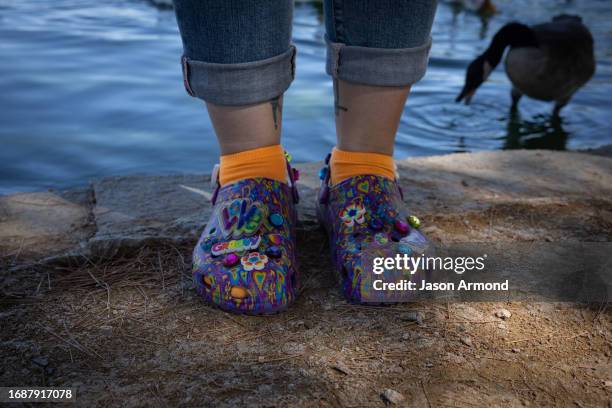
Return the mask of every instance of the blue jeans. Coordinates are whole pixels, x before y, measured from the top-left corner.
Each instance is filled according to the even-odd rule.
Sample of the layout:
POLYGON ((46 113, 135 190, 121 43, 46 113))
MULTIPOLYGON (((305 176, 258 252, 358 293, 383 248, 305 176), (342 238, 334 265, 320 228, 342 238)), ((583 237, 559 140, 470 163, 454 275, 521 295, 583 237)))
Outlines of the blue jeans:
MULTIPOLYGON (((185 87, 189 94, 215 104, 224 105, 247 105, 271 100, 285 92, 294 78, 296 49, 291 43, 291 31, 293 8, 293 0, 174 0, 177 19, 184 47, 182 62, 185 87)), ((327 52, 326 70, 333 78, 360 84, 379 86, 406 86, 417 82, 425 74, 431 42, 430 32, 437 4, 437 0, 324 0, 327 52)))

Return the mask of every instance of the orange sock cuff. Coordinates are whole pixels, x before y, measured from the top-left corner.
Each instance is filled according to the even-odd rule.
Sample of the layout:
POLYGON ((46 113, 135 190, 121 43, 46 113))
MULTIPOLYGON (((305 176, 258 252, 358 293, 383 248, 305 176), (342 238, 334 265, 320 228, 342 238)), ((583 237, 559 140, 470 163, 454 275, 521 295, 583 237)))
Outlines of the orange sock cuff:
POLYGON ((273 179, 283 182, 287 182, 287 173, 286 160, 284 150, 281 145, 272 145, 227 155, 220 156, 219 177, 219 181, 221 186, 245 179, 259 177, 273 179))
POLYGON ((393 158, 390 156, 378 153, 362 152, 354 152, 344 151, 334 148, 332 152, 330 161, 331 181, 333 185, 337 184, 351 177, 362 175, 375 175, 385 177, 392 180, 395 179, 395 170, 393 158))

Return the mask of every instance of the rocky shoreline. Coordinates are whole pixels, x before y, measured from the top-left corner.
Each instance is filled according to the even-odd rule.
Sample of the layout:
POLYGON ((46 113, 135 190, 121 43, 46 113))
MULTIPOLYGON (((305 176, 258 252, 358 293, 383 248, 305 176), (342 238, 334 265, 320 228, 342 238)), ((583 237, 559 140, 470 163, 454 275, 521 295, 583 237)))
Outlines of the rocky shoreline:
MULTIPOLYGON (((210 215, 210 175, 187 175, 106 177, 93 181, 88 187, 60 192, 49 191, 0 196, 0 253, 24 259, 37 259, 68 254, 109 255, 123 247, 136 246, 146 242, 182 242, 195 239, 210 215)), ((425 231, 442 240, 445 235, 440 224, 459 217, 466 230, 453 232, 459 236, 471 239, 488 237, 487 231, 479 231, 469 224, 472 217, 484 211, 506 206, 544 208, 548 206, 576 206, 576 211, 587 210, 591 203, 605 204, 612 196, 612 159, 578 152, 530 151, 518 150, 461 154, 405 159, 397 162, 401 185, 406 193, 406 199, 413 211, 425 220, 425 231)), ((298 182, 301 199, 298 207, 301 227, 306 230, 316 228, 315 201, 319 181, 316 176, 320 163, 297 164, 303 178, 298 182)), ((563 235, 555 220, 550 220, 549 231, 516 226, 515 235, 521 240, 551 239, 563 235)))

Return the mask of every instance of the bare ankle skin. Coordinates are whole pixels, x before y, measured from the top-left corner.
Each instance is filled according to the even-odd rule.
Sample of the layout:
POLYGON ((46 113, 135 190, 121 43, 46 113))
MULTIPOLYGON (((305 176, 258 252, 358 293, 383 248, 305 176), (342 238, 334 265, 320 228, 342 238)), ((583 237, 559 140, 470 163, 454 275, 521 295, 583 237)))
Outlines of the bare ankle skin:
POLYGON ((219 144, 222 156, 243 151, 255 149, 261 147, 276 145, 280 143, 282 123, 282 95, 269 101, 251 105, 241 106, 224 106, 207 103, 207 107, 219 144))
POLYGON ((393 155, 394 142, 400 119, 410 90, 410 86, 400 87, 386 87, 355 84, 340 80, 334 80, 335 111, 336 115, 337 148, 345 151, 366 152, 379 153, 389 155, 393 155))

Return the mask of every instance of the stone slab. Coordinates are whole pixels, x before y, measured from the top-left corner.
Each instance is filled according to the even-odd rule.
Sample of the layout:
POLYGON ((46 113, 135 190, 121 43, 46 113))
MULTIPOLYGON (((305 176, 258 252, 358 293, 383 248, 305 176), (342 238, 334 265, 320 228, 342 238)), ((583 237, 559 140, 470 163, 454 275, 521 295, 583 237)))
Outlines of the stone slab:
POLYGON ((52 192, 20 193, 7 196, 0 196, 0 258, 10 258, 14 262, 22 258, 37 258, 59 254, 77 247, 88 239, 93 233, 93 221, 90 210, 91 204, 87 188, 64 193, 52 192))
MULTIPOLYGON (((52 192, 18 194, 0 197, 0 248, 5 256, 27 248, 30 253, 38 256, 58 253, 72 249, 95 248, 94 252, 114 250, 122 246, 138 245, 151 240, 191 240, 196 238, 210 216, 211 177, 204 175, 184 175, 106 177, 93 182, 89 188, 61 194, 52 192)), ((575 152, 533 151, 517 150, 473 153, 460 153, 441 156, 411 158, 397 161, 398 171, 406 200, 416 213, 427 217, 449 214, 453 215, 485 210, 491 206, 506 203, 544 203, 570 200, 587 202, 591 200, 612 200, 612 158, 575 152)), ((301 228, 313 228, 316 224, 315 202, 319 181, 317 176, 321 163, 297 164, 301 174, 299 185, 301 199, 298 206, 301 228)))

